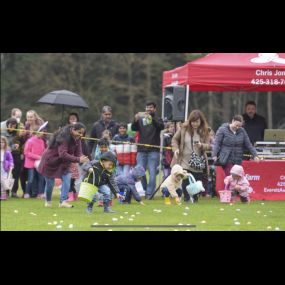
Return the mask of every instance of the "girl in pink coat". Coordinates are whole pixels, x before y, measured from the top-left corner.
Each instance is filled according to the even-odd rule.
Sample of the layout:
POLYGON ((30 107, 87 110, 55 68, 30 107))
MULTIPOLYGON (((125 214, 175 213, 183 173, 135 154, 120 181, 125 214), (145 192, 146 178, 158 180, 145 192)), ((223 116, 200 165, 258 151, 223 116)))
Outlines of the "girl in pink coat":
POLYGON ((249 203, 250 201, 249 193, 252 193, 253 189, 251 188, 249 183, 245 176, 244 170, 242 166, 238 165, 235 165, 231 168, 230 173, 231 175, 226 177, 224 180, 225 185, 226 189, 230 190, 232 192, 231 201, 235 201, 236 198, 239 193, 241 201, 241 202, 245 203, 249 203))
POLYGON ((46 130, 47 122, 41 126, 38 130, 39 133, 34 134, 31 138, 28 139, 25 145, 24 151, 25 159, 24 163, 24 167, 28 169, 28 181, 25 192, 24 197, 25 199, 30 198, 31 195, 37 193, 37 198, 44 198, 44 185, 45 187, 44 177, 38 172, 36 168, 38 163, 41 158, 44 151, 46 147, 42 132, 46 130), (32 182, 36 179, 37 183, 37 191, 31 187, 35 184, 32 182))

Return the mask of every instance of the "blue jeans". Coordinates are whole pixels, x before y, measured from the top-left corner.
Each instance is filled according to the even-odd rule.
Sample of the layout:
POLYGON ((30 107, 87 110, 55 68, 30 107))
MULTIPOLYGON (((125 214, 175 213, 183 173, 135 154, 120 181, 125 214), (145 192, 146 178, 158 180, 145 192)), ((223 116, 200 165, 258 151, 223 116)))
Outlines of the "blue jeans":
POLYGON ((159 156, 160 156, 159 152, 138 152, 137 155, 137 165, 143 166, 145 170, 149 169, 149 182, 147 186, 146 176, 145 175, 142 179, 142 184, 144 188, 145 190, 146 188, 146 196, 151 196, 154 191, 155 191, 156 185, 156 176, 157 168, 159 164, 159 156))
MULTIPOLYGON (((106 185, 102 185, 98 187, 98 192, 103 195, 103 202, 108 204, 111 200, 111 191, 109 187, 109 186, 106 185)), ((96 203, 98 196, 98 194, 99 193, 95 194, 92 200, 93 203, 96 203)))
POLYGON ((130 171, 130 165, 118 165, 117 168, 117 176, 120 175, 124 175, 126 176, 130 171))
MULTIPOLYGON (((164 197, 169 197, 170 195, 170 193, 167 187, 165 187, 162 189, 162 193, 164 197)), ((183 189, 180 188, 176 189, 176 194, 177 192, 179 199, 182 195, 182 190, 183 189)))
POLYGON ((37 172, 35 168, 30 168, 32 169, 28 169, 28 180, 25 191, 25 194, 30 194, 28 195, 34 194, 40 194, 44 193, 44 180, 43 176, 39 173, 37 172), (35 189, 32 189, 33 186, 36 187, 37 192, 35 193, 35 189), (32 183, 35 182, 37 183, 32 183))
MULTIPOLYGON (((61 179, 62 179, 61 193, 60 196, 60 203, 62 203, 64 201, 68 200, 68 195, 70 187, 71 178, 71 174, 69 173, 62 175, 61 179)), ((45 189, 46 197, 46 201, 51 201, 52 197, 52 194, 55 182, 55 178, 51 178, 45 177, 46 183, 45 189)))

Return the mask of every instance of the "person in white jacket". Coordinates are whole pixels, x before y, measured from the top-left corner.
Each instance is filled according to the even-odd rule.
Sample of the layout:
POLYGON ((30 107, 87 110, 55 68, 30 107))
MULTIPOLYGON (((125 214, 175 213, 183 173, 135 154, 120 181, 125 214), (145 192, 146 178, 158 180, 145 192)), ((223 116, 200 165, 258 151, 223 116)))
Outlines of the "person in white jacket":
POLYGON ((165 204, 169 205, 171 202, 170 197, 175 199, 175 200, 177 204, 181 204, 182 189, 182 180, 188 178, 188 174, 180 165, 176 164, 172 167, 172 168, 170 176, 167 177, 165 181, 161 184, 160 189, 162 192, 165 198, 165 204))

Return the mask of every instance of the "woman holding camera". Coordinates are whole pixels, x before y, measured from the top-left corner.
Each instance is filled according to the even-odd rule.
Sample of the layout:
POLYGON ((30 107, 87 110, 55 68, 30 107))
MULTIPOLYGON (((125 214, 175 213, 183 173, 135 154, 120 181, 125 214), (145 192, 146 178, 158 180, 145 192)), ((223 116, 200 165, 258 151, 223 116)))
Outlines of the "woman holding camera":
MULTIPOLYGON (((194 176, 196 180, 200 180, 205 182, 205 176, 208 172, 208 166, 205 151, 211 150, 210 137, 210 129, 203 113, 199 110, 193 110, 190 114, 188 119, 175 134, 172 140, 172 147, 174 152, 174 156, 171 165, 171 167, 176 164, 181 165, 183 169, 190 173, 194 176), (196 158, 195 157, 204 161, 204 167, 203 164, 195 166, 190 162, 196 158)), ((182 188, 184 195, 184 201, 188 202, 191 198, 186 190, 186 188, 190 182, 187 180, 183 180, 182 188)), ((193 196, 193 202, 198 202, 198 194, 193 196)), ((205 190, 208 185, 204 185, 205 190)))

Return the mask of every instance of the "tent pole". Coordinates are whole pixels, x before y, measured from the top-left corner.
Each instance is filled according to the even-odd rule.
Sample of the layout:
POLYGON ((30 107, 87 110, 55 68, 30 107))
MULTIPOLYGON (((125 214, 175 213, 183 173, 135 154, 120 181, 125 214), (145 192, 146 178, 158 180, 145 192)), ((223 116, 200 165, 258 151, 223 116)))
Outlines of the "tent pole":
MULTIPOLYGON (((159 180, 159 186, 162 182, 162 172, 163 174, 161 167, 162 169, 162 165, 161 161, 162 163, 163 149, 163 139, 164 131, 163 129, 160 133, 160 148, 159 165, 159 177, 158 182, 159 180)), ((165 90, 163 87, 162 96, 162 119, 164 122, 164 111, 165 113, 164 106, 165 90)))
POLYGON ((62 110, 61 123, 61 127, 63 127, 63 121, 64 109, 64 105, 62 105, 62 110))
POLYGON ((190 89, 189 85, 186 85, 186 97, 185 112, 185 121, 187 121, 188 116, 189 98, 189 93, 190 89))

